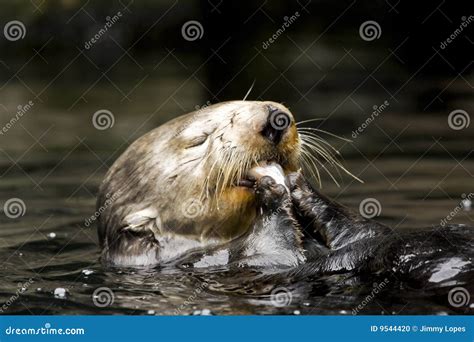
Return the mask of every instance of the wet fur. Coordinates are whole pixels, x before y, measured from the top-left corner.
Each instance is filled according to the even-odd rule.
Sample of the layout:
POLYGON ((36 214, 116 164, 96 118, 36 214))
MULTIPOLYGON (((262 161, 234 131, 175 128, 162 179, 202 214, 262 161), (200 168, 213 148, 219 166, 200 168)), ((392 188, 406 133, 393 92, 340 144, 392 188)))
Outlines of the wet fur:
POLYGON ((473 282, 474 228, 458 225, 431 228, 425 231, 401 232, 355 214, 321 194, 310 185, 301 174, 295 173, 289 176, 291 196, 267 180, 257 185, 257 197, 228 186, 244 174, 246 169, 262 158, 272 158, 283 165, 287 172, 300 163, 320 182, 319 167, 328 171, 312 154, 317 154, 330 165, 337 167, 348 173, 337 161, 334 155, 335 151, 309 129, 298 129, 298 135, 294 124, 278 149, 269 145, 257 135, 268 113, 268 105, 287 111, 286 107, 270 102, 244 102, 235 101, 216 105, 176 119, 152 131, 135 142, 117 161, 108 173, 100 189, 97 206, 101 215, 99 219, 99 237, 103 252, 102 258, 105 263, 122 266, 157 265, 169 262, 195 267, 208 267, 215 266, 281 268, 294 278, 332 273, 379 274, 385 273, 421 286, 473 282), (183 201, 193 197, 201 199, 206 210, 203 215, 192 218, 184 218, 179 208, 183 201), (105 205, 112 195, 115 199, 109 205, 105 205), (251 145, 248 138, 244 133, 251 133, 251 145), (219 229, 230 227, 226 232, 219 229))
POLYGON ((474 228, 463 225, 435 226, 424 230, 408 231, 394 231, 390 228, 377 222, 363 218, 324 196, 312 187, 301 174, 293 174, 288 177, 297 219, 303 228, 305 239, 315 239, 325 248, 318 248, 317 256, 309 257, 308 262, 292 271, 290 275, 306 277, 310 275, 353 272, 355 274, 386 274, 417 287, 442 286, 451 286, 457 284, 470 284, 474 279, 474 228))

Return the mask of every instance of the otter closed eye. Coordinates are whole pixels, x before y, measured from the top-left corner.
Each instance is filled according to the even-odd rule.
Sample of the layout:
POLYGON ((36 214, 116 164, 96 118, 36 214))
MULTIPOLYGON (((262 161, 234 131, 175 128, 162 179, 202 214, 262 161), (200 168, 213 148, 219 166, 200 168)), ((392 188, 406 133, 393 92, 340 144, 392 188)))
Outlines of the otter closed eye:
POLYGON ((192 139, 189 143, 185 148, 190 148, 194 147, 199 146, 205 143, 208 137, 208 135, 204 135, 192 139))

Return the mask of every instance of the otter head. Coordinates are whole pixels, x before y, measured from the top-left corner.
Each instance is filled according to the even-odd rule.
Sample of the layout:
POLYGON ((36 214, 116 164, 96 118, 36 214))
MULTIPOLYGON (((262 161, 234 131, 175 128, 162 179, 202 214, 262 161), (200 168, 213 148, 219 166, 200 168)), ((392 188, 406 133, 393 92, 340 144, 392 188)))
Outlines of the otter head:
POLYGON ((252 183, 248 178, 248 171, 259 163, 271 160, 276 162, 289 172, 298 168, 300 144, 294 118, 289 110, 280 104, 272 102, 233 101, 207 107, 179 118, 160 128, 167 131, 167 138, 160 141, 163 162, 168 164, 161 175, 164 183, 169 184, 169 192, 163 194, 171 204, 162 215, 170 218, 170 222, 174 228, 197 232, 203 236, 216 236, 222 238, 232 238, 245 231, 253 220, 255 213, 255 196, 252 183))
POLYGON ((232 239, 248 229, 256 215, 255 195, 248 171, 261 163, 269 161, 278 163, 286 173, 297 170, 299 166, 300 141, 293 116, 287 108, 275 102, 231 101, 206 107, 170 121, 141 137, 118 159, 106 177, 101 192, 111 194, 121 191, 119 198, 109 207, 110 215, 119 215, 118 224, 125 225, 143 221, 141 216, 156 217, 157 229, 161 234, 168 233, 188 235, 199 239, 203 238, 232 239))

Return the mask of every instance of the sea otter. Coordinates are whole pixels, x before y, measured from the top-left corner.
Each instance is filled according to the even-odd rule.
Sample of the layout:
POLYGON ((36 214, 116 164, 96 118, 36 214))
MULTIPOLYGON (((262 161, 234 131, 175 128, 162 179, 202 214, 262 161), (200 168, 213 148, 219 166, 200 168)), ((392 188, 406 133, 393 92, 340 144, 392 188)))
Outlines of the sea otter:
POLYGON ((117 265, 156 265, 171 261, 196 249, 203 249, 228 243, 250 231, 254 224, 259 220, 253 183, 246 179, 248 170, 262 162, 271 161, 278 163, 286 174, 299 168, 302 151, 300 137, 293 117, 288 109, 280 104, 272 102, 231 101, 210 106, 174 119, 139 138, 121 155, 108 172, 99 190, 97 209, 101 214, 98 220, 99 238, 105 262, 117 265))
POLYGON ((337 203, 328 199, 312 187, 300 170, 303 164, 318 177, 318 156, 331 164, 337 165, 330 150, 319 144, 317 138, 297 129, 294 118, 289 109, 278 103, 266 101, 231 101, 210 106, 177 118, 147 133, 132 144, 112 166, 100 188, 97 204, 100 242, 102 249, 102 260, 108 264, 122 266, 151 266, 174 263, 188 267, 210 267, 224 264, 237 267, 258 267, 290 270, 294 274, 349 272, 381 273, 387 271, 421 281, 444 282, 473 279, 474 228, 458 225, 439 227, 407 233, 395 232, 390 228, 352 213, 337 203))

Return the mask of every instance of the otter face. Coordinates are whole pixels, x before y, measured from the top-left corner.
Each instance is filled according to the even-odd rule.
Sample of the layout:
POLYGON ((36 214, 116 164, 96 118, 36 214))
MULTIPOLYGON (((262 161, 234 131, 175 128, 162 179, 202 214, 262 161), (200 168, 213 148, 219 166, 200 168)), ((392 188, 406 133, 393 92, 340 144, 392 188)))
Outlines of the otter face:
POLYGON ((250 191, 246 178, 248 170, 262 162, 273 161, 279 164, 287 171, 293 171, 298 167, 297 163, 300 150, 300 144, 294 118, 287 108, 277 103, 269 102, 234 101, 208 107, 202 110, 186 115, 179 120, 182 126, 178 128, 175 144, 168 144, 174 149, 173 153, 181 155, 182 162, 195 162, 195 167, 201 171, 199 176, 205 176, 205 196, 218 195, 223 191, 229 191, 229 188, 243 187, 250 191))
POLYGON ((300 142, 294 119, 290 111, 280 104, 271 102, 233 101, 210 106, 175 119, 150 132, 135 142, 121 159, 129 163, 131 159, 136 160, 136 185, 132 190, 147 197, 136 196, 130 200, 140 199, 141 207, 154 206, 160 217, 160 230, 206 238, 212 236, 218 238, 231 239, 245 232, 255 218, 255 196, 252 182, 248 177, 248 171, 259 163, 270 161, 280 164, 286 173, 297 170, 300 150, 300 142))

